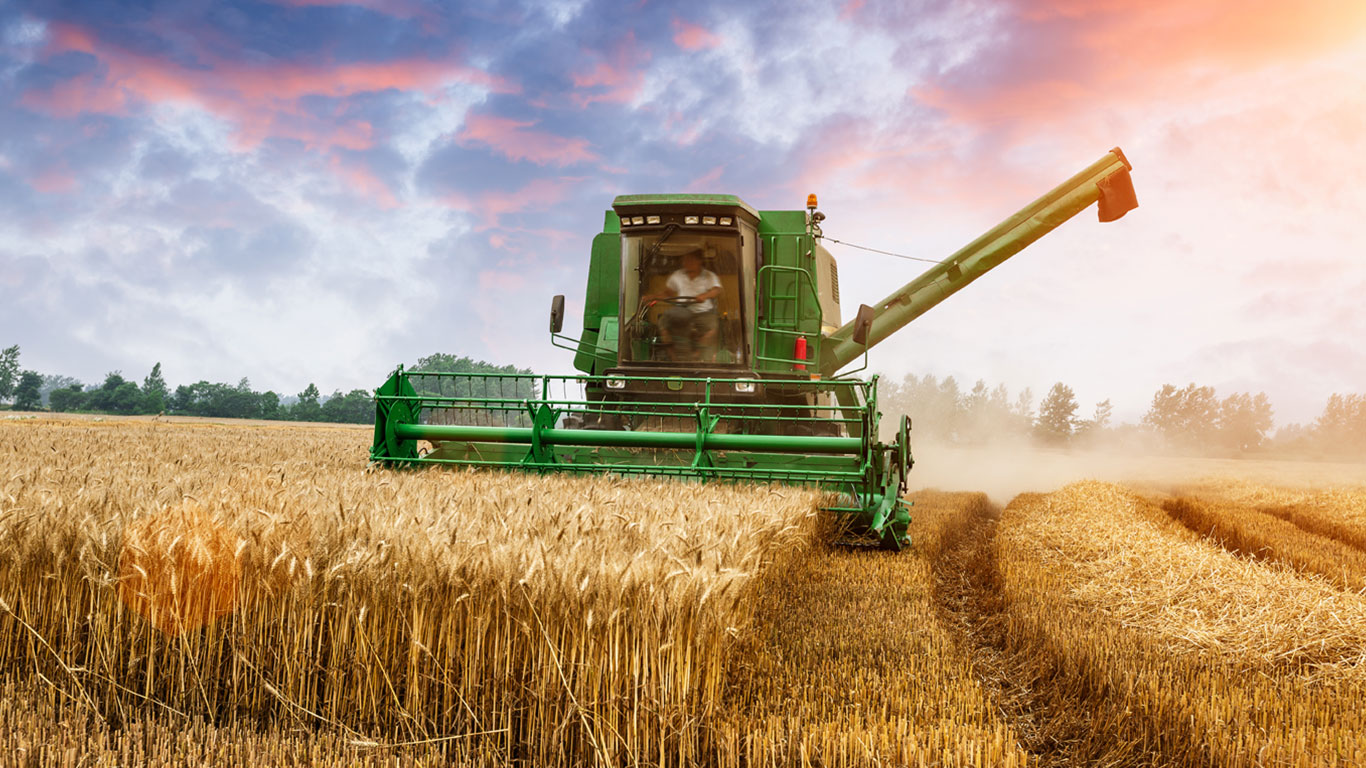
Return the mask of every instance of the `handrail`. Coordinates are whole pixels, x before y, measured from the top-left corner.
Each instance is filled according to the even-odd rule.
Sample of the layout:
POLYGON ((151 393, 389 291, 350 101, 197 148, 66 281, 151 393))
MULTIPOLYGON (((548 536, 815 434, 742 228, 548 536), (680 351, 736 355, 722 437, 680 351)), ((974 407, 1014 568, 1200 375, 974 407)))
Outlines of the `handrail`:
POLYGON ((817 309, 818 317, 820 304, 819 295, 808 270, 788 265, 769 264, 759 267, 756 283, 763 288, 764 300, 770 303, 774 301, 772 284, 776 273, 790 273, 798 284, 797 293, 790 297, 784 296, 778 300, 793 300, 793 329, 785 329, 766 324, 773 313, 771 309, 763 313, 763 317, 756 320, 756 329, 760 332, 795 338, 806 338, 808 342, 808 357, 804 359, 793 357, 779 357, 761 354, 756 349, 754 357, 759 360, 787 365, 811 365, 813 369, 819 357, 820 334, 799 331, 803 315, 803 287, 817 309))

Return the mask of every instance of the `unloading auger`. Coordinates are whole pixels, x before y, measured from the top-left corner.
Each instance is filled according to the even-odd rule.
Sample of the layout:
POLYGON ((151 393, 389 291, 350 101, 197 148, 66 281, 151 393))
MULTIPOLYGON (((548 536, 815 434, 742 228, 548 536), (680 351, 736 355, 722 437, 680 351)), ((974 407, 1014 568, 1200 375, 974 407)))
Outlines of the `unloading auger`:
POLYGON ((823 216, 812 194, 805 210, 757 211, 736 196, 700 194, 625 195, 617 197, 592 245, 581 338, 562 336, 564 297, 553 297, 550 322, 552 344, 573 351, 579 374, 566 376, 414 372, 399 367, 378 390, 372 460, 386 466, 445 465, 551 472, 604 473, 815 485, 834 492, 831 510, 849 516, 852 529, 896 550, 907 544, 906 474, 913 464, 909 441, 910 421, 903 416, 889 442, 881 442, 876 375, 866 381, 841 372, 874 345, 1097 201, 1100 221, 1113 221, 1137 206, 1127 159, 1117 148, 873 306, 862 305, 852 321, 841 323, 837 262, 821 244, 823 216))

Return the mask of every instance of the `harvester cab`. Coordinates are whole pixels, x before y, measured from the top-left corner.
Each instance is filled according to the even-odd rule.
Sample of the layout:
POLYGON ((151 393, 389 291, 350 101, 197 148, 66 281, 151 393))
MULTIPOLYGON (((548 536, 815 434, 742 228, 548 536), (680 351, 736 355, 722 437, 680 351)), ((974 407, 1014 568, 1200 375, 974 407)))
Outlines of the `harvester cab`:
POLYGON ((392 466, 430 464, 556 472, 633 474, 714 480, 808 484, 830 490, 828 508, 847 517, 850 530, 894 549, 907 544, 906 472, 912 467, 908 419, 902 418, 887 443, 881 440, 876 377, 862 380, 842 371, 880 341, 1098 200, 1102 222, 1116 219, 1137 205, 1125 156, 1116 149, 879 302, 862 306, 850 322, 842 322, 837 263, 823 245, 822 216, 812 195, 803 210, 758 211, 736 196, 705 194, 622 195, 616 198, 592 244, 580 337, 563 335, 564 297, 553 297, 550 317, 551 343, 574 352, 576 376, 415 372, 398 368, 378 391, 373 461, 392 466))

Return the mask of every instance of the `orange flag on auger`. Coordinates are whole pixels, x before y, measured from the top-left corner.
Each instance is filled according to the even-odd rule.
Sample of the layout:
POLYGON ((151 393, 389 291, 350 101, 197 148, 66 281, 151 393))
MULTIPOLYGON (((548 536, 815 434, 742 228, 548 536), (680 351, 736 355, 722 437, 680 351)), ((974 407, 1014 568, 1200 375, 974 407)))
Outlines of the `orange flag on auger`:
POLYGON ((1131 167, 1118 148, 1111 151, 1118 155, 1124 163, 1124 167, 1097 182, 1099 192, 1098 211, 1099 221, 1103 223, 1117 220, 1138 206, 1136 194, 1129 171, 1131 167))

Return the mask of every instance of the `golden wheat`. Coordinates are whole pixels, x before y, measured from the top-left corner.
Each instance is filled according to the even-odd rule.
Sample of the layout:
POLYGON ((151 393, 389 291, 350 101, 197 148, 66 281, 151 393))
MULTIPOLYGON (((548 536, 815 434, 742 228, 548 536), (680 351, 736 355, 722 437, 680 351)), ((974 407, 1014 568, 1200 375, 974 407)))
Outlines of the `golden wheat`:
POLYGON ((418 742, 461 736, 457 754, 491 754, 539 764, 695 762, 703 726, 719 707, 726 650, 749 616, 748 584, 767 565, 790 558, 812 536, 818 495, 803 490, 463 472, 364 472, 356 431, 212 429, 148 424, 30 423, 0 427, 0 652, 9 672, 41 675, 73 703, 106 720, 155 709, 216 724, 255 721, 339 729, 356 741, 418 742))
MULTIPOLYGON (((336 729, 305 730, 288 723, 211 725, 198 718, 158 715, 149 712, 130 717, 116 728, 89 709, 74 706, 52 687, 35 680, 25 684, 9 681, 0 683, 0 765, 120 768, 126 766, 213 766, 217 768, 258 768, 262 766, 375 767, 449 765, 450 745, 440 742, 399 746, 359 745, 347 732, 336 729)), ((496 752, 482 755, 465 751, 467 762, 496 765, 501 762, 496 752)))

